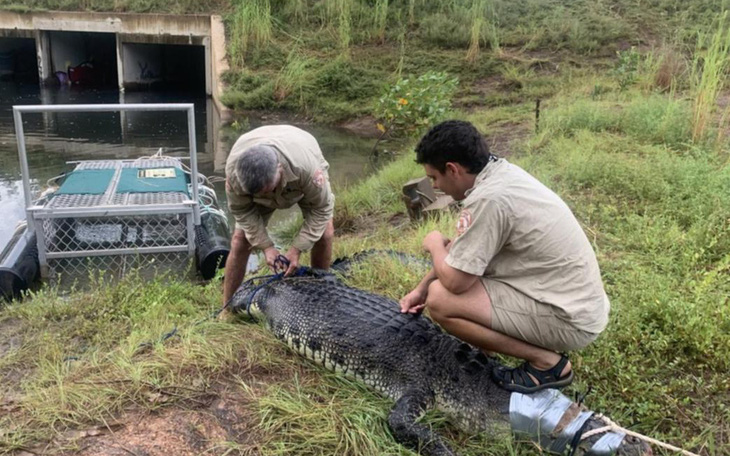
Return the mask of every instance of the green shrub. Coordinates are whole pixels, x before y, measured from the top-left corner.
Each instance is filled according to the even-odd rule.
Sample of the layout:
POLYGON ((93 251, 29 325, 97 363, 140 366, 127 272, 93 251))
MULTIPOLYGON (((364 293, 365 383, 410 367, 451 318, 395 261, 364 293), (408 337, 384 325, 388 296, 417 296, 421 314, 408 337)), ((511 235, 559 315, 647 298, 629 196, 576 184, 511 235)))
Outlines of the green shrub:
POLYGON ((620 90, 624 90, 635 83, 638 78, 638 72, 641 61, 641 57, 637 50, 632 46, 630 49, 616 52, 618 59, 612 72, 618 84, 620 90))
POLYGON ((430 71, 416 78, 401 78, 394 84, 386 87, 385 93, 379 100, 375 110, 375 117, 381 121, 382 130, 395 135, 417 135, 446 116, 451 106, 451 100, 459 82, 456 78, 450 78, 446 73, 430 71))

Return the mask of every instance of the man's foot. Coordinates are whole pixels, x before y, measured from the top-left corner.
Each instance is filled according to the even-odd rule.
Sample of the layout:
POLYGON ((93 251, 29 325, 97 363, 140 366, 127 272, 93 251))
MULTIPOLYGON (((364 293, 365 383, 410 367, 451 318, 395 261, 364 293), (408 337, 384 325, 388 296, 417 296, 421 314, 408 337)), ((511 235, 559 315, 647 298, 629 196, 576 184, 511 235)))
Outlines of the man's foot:
POLYGON ((537 369, 527 362, 516 368, 510 368, 502 366, 495 367, 492 372, 492 378, 499 386, 509 391, 514 391, 526 394, 530 394, 548 388, 562 388, 572 383, 573 377, 572 369, 564 372, 569 360, 566 356, 562 355, 557 364, 546 370, 537 369))
POLYGON ((218 321, 229 323, 234 321, 236 318, 234 314, 227 308, 223 308, 220 312, 217 317, 218 321))

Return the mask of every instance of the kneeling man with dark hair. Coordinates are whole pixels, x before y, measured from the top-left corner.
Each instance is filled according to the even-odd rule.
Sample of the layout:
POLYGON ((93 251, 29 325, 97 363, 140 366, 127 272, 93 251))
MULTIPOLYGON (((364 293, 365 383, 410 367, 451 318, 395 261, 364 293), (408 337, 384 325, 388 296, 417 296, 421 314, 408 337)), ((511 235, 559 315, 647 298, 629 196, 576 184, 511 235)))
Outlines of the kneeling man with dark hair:
POLYGON ((496 368, 492 374, 496 382, 507 390, 530 393, 546 388, 564 387, 572 382, 573 374, 569 358, 560 352, 580 349, 593 342, 606 327, 610 305, 603 286, 595 253, 574 215, 561 198, 521 168, 491 154, 485 140, 472 124, 459 121, 447 121, 432 128, 421 140, 416 149, 416 161, 423 166, 434 187, 462 202, 462 210, 456 226, 456 236, 452 241, 437 231, 430 232, 423 241, 424 248, 432 256, 433 268, 414 290, 400 300, 401 311, 415 313, 427 308, 431 317, 448 332, 486 352, 495 352, 523 359, 524 363, 516 368, 496 368))

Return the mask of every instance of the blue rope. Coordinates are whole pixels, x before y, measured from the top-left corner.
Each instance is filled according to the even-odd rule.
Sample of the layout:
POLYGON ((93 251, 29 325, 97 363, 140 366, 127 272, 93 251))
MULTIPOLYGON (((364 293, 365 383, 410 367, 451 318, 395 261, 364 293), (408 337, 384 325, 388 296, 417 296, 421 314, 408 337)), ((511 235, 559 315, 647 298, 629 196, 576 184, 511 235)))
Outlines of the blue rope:
MULTIPOLYGON (((259 291, 273 282, 284 278, 284 272, 276 274, 256 277, 248 280, 243 286, 249 285, 253 280, 267 279, 266 281, 255 287, 246 299, 246 311, 248 315, 252 320, 256 321, 256 318, 252 314, 250 310, 255 296, 259 291)), ((301 277, 308 271, 307 267, 300 266, 290 277, 301 277)))
POLYGON ((283 272, 272 275, 260 277, 261 278, 268 278, 267 281, 255 287, 252 291, 247 297, 246 302, 246 311, 249 317, 254 321, 257 319, 252 315, 250 310, 255 296, 258 292, 266 286, 275 281, 283 278, 284 274, 283 272))
POLYGON ((146 342, 138 344, 137 350, 145 348, 153 347, 154 343, 162 343, 171 338, 177 335, 178 330, 176 324, 173 329, 167 333, 163 334, 163 335, 158 341, 154 342, 146 342))

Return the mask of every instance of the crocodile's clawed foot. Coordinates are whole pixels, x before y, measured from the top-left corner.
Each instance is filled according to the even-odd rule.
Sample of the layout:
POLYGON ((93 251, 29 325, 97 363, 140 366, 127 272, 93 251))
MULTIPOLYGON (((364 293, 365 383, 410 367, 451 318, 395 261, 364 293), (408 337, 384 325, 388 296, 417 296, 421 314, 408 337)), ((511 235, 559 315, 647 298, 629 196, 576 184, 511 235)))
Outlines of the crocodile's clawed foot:
POLYGON ((433 402, 433 398, 426 393, 415 391, 404 395, 397 401, 389 415, 388 422, 396 440, 400 443, 413 449, 426 456, 458 456, 455 452, 447 445, 439 435, 435 433, 427 426, 416 422, 433 402))

